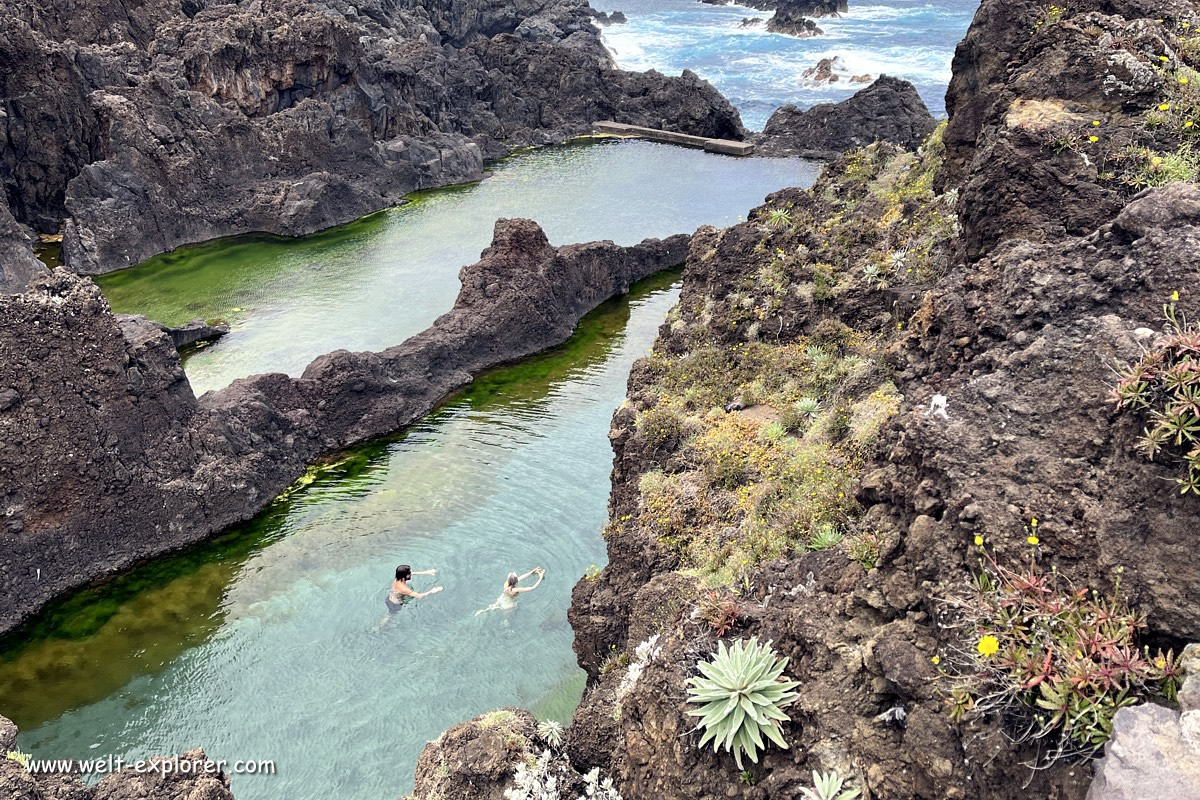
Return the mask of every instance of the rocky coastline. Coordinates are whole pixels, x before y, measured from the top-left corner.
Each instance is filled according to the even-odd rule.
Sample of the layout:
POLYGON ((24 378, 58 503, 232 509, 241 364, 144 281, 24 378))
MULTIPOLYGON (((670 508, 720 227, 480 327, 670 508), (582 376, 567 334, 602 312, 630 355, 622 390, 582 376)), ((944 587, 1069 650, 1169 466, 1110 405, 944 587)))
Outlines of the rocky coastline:
MULTIPOLYGON (((804 111, 793 105, 783 106, 772 114, 761 133, 752 135, 751 139, 760 155, 777 156, 795 156, 825 160, 835 159, 847 151, 879 141, 894 143, 908 149, 916 149, 933 131, 937 124, 912 83, 883 74, 875 81, 846 100, 836 103, 819 104, 804 111)), ((835 58, 812 69, 814 81, 837 81, 839 76, 833 71, 838 62, 835 58)), ((861 82, 863 76, 850 78, 852 83, 861 82)))
MULTIPOLYGON (((1143 796, 1146 786, 1168 786, 1186 798, 1200 797, 1198 649, 1182 647, 1200 638, 1200 576, 1189 558, 1197 515, 1196 496, 1179 490, 1179 464, 1137 452, 1144 423, 1114 406, 1112 364, 1130 364, 1174 330, 1162 315, 1193 306, 1200 249, 1200 197, 1195 170, 1172 179, 1155 171, 1187 149, 1187 119, 1159 121, 1183 99, 1197 62, 1188 31, 1200 11, 1191 2, 1087 1, 1051 17, 1038 2, 985 0, 955 59, 947 124, 912 149, 879 142, 834 160, 814 189, 777 192, 738 226, 699 230, 692 239, 679 306, 663 325, 652 356, 634 365, 626 403, 615 414, 607 568, 578 582, 569 613, 579 662, 590 678, 583 700, 558 744, 525 729, 509 762, 550 753, 536 768, 572 785, 597 768, 625 798, 796 798, 821 774, 836 772, 871 798, 1054 798, 1100 800, 1143 796), (1046 741, 1020 738, 1021 705, 949 715, 951 693, 1001 644, 957 622, 983 568, 1053 575, 1084 597, 1121 598, 1145 624, 1137 639, 1183 686, 1113 714, 1107 758, 1053 758, 1046 741), (701 746, 688 687, 719 642, 770 641, 801 688, 783 729, 791 749, 768 748, 753 765, 701 746), (792 478, 787 458, 805 466, 792 478)), ((425 800, 470 772, 480 797, 500 798, 512 775, 479 773, 459 745, 486 717, 455 728, 425 750, 414 797, 425 800)))
POLYGON ((301 236, 399 203, 411 191, 480 179, 486 160, 587 132, 594 121, 606 119, 705 136, 739 139, 744 135, 737 112, 716 90, 690 72, 674 78, 655 73, 629 73, 613 68, 584 0, 533 0, 499 5, 471 0, 345 3, 340 0, 246 0, 236 3, 153 0, 113 16, 107 3, 52 0, 5 0, 0 5, 0 176, 14 221, 39 233, 63 234, 63 264, 78 274, 96 274, 126 267, 185 244, 252 231, 301 236))
POLYGON ((421 334, 380 353, 333 352, 315 359, 298 379, 275 373, 239 380, 225 389, 196 399, 183 372, 173 343, 160 326, 139 317, 113 315, 96 285, 61 269, 39 280, 24 294, 0 297, 0 430, 6 443, 0 455, 0 505, 4 510, 4 527, 0 532, 0 633, 13 630, 55 596, 205 538, 252 517, 324 455, 397 430, 425 414, 481 370, 527 356, 566 341, 581 316, 644 277, 683 262, 689 237, 682 235, 623 248, 607 242, 552 247, 536 223, 526 220, 499 220, 492 244, 477 263, 461 270, 462 289, 452 309, 421 334))
MULTIPOLYGON (((7 238, 20 260, 2 274, 31 290, 0 298, 0 554, 0 632, 13 629, 56 595, 248 519, 322 456, 407 425, 484 369, 564 342, 582 315, 643 276, 685 261, 682 293, 649 356, 637 362, 609 434, 614 457, 605 568, 578 581, 568 614, 588 688, 566 730, 541 725, 528 711, 506 707, 455 726, 427 746, 417 767, 414 800, 510 799, 514 786, 552 783, 565 797, 792 800, 834 771, 873 800, 1125 800, 1153 785, 1187 800, 1200 798, 1200 641, 1200 567, 1193 558, 1200 489, 1189 492, 1180 457, 1146 452, 1148 417, 1118 407, 1116 365, 1131 365, 1187 328, 1200 278, 1200 165, 1191 155, 1200 8, 1189 0, 1081 0, 1066 9, 1029 0, 984 0, 955 58, 945 123, 938 127, 910 84, 885 77, 841 105, 780 109, 755 141, 763 152, 830 160, 814 188, 780 190, 736 225, 624 248, 603 242, 554 248, 531 220, 499 220, 492 245, 463 273, 456 305, 425 332, 381 353, 334 352, 314 360, 301 377, 258 375, 196 399, 167 332, 147 320, 113 315, 95 285, 62 269, 45 275, 27 266, 20 231, 7 238), (690 694, 720 646, 753 637, 786 661, 778 670, 799 687, 778 728, 789 748, 767 746, 744 764, 702 740, 690 694), (999 623, 979 608, 1004 577, 1052 607, 1053 631, 1090 625, 1098 640, 1045 638, 1023 653, 998 639, 1024 631, 1005 596, 999 623), (1070 707, 1055 655, 1087 663, 1078 682, 1099 686, 1119 668, 1155 676, 1070 707), (1011 680, 1006 704, 989 705, 973 691, 982 677, 1011 680), (1091 600, 1090 618, 1060 617, 1091 600)), ((499 60, 479 87, 521 64, 577 64, 597 57, 572 6, 472 9, 424 10, 442 48, 499 60)), ((71 266, 114 261, 120 224, 101 197, 124 180, 103 158, 82 169, 63 191, 71 266)), ((438 175, 476 168, 500 128, 432 125, 418 141, 438 175)), ((357 189, 320 178, 299 192, 287 219, 320 219, 331 193, 353 210, 357 189)), ((242 108, 262 101, 313 114, 311 97, 282 101, 236 81, 214 82, 211 94, 242 108)), ((36 797, 127 796, 42 785, 0 760, 0 785, 36 797)), ((741 132, 699 84, 676 118, 741 132)), ((202 787, 134 786, 128 796, 228 798, 221 777, 202 787)), ((514 131, 504 146, 568 133, 589 111, 514 131)), ((137 15, 119 21, 111 48, 149 39, 153 24, 137 15)), ((663 107, 629 100, 626 122, 652 119, 663 107)), ((192 19, 239 13, 197 3, 192 19)), ((407 4, 373 9, 393 24, 407 4)), ((1171 373, 1184 384, 1196 377, 1188 361, 1171 373)), ((0 717, 0 746, 16 734, 0 717)))

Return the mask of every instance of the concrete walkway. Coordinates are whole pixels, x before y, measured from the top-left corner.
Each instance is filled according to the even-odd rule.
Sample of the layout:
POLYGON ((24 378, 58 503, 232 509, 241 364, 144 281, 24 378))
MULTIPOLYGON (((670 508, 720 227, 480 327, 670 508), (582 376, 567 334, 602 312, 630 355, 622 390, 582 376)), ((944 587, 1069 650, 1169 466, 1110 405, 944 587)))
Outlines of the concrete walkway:
POLYGON ((754 145, 737 141, 696 136, 608 121, 594 122, 594 130, 598 133, 629 137, 637 137, 667 143, 701 148, 710 152, 740 156, 748 156, 754 152, 754 145))

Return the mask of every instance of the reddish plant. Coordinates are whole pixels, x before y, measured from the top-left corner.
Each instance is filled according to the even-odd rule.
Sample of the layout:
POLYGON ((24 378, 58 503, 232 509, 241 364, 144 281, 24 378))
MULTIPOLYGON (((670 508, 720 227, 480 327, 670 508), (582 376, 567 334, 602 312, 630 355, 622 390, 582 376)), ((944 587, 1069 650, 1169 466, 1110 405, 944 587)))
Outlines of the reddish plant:
POLYGON ((706 592, 701 596, 699 607, 699 617, 707 623, 718 638, 723 636, 733 628, 740 616, 740 609, 735 597, 731 594, 725 591, 714 589, 706 592))

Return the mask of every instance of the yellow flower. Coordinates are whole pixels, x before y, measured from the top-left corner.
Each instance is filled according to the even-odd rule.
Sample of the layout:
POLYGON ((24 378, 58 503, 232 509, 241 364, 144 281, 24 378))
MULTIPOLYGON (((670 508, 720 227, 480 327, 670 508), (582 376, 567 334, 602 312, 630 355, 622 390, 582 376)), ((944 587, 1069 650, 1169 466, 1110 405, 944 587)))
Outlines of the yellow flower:
POLYGON ((1171 299, 1172 302, 1178 302, 1179 300, 1180 294, 1178 290, 1172 292, 1171 299))
POLYGON ((1039 521, 1036 517, 1031 520, 1031 526, 1035 528, 1039 525, 1039 521))
POLYGON ((1100 120, 1094 120, 1092 123, 1093 127, 1098 127, 1102 124, 1100 120))
POLYGON ((1038 537, 1034 535, 1030 535, 1032 536, 1027 537, 1027 543, 1031 545, 1031 546, 1035 546, 1039 545, 1040 541, 1038 537))
POLYGON ((1159 57, 1161 62, 1167 62, 1169 61, 1169 57, 1165 55, 1162 55, 1159 57))
POLYGON ((997 638, 992 635, 985 635, 979 641, 977 645, 978 652, 985 657, 989 657, 995 654, 999 649, 999 643, 997 638))
POLYGON ((1167 103, 1163 103, 1159 105, 1158 110, 1163 111, 1169 111, 1171 107, 1169 102, 1167 103))
POLYGON ((935 665, 938 665, 940 662, 940 657, 936 655, 935 655, 931 658, 931 662, 935 665))
POLYGON ((1189 120, 1185 122, 1184 127, 1185 128, 1189 129, 1193 127, 1195 123, 1191 120, 1189 120))
POLYGON ((1099 137, 1094 135, 1089 137, 1089 141, 1093 143, 1095 143, 1099 141, 1099 137))
POLYGON ((1189 79, 1186 77, 1181 77, 1178 82, 1182 85, 1186 85, 1189 83, 1189 79))
POLYGON ((984 545, 984 540, 982 536, 976 535, 974 538, 974 544, 980 547, 984 545))

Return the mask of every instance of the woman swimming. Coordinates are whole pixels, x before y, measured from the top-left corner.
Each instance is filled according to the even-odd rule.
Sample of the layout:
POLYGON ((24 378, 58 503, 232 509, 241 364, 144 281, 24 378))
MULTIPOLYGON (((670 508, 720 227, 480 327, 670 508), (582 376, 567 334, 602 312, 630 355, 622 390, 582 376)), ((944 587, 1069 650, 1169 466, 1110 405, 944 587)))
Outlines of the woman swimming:
POLYGON ((515 572, 510 572, 503 587, 502 594, 491 606, 477 611, 475 615, 479 615, 488 611, 514 608, 516 599, 519 594, 530 592, 537 588, 545 577, 545 570, 540 567, 536 567, 520 576, 515 572), (535 574, 539 577, 533 586, 523 587, 518 586, 520 582, 535 574))
POLYGON ((417 592, 408 585, 408 581, 415 575, 435 576, 438 571, 435 569, 414 572, 409 565, 400 565, 396 568, 394 581, 386 600, 389 611, 397 611, 410 599, 420 599, 443 591, 443 586, 436 586, 425 592, 417 592))

